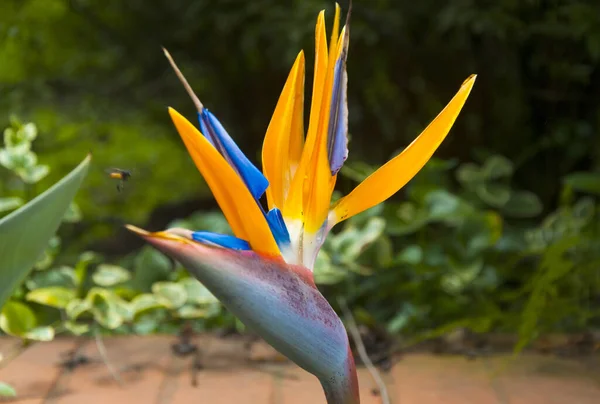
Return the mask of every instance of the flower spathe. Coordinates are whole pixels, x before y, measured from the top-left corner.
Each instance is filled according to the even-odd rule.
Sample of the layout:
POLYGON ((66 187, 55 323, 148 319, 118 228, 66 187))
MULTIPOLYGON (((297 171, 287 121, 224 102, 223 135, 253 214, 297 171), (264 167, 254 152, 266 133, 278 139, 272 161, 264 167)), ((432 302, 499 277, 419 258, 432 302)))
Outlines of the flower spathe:
POLYGON ((210 188, 232 229, 234 236, 180 229, 151 233, 133 227, 129 227, 160 249, 179 260, 199 279, 238 317, 284 354, 320 379, 330 403, 358 403, 356 375, 344 328, 337 316, 315 287, 312 271, 319 250, 327 234, 334 225, 384 201, 406 184, 426 163, 447 135, 464 104, 475 82, 475 74, 469 77, 443 110, 407 148, 358 185, 352 192, 331 205, 331 198, 337 175, 348 155, 347 61, 350 31, 349 14, 340 32, 340 7, 336 4, 332 33, 328 45, 323 10, 317 17, 313 84, 308 129, 304 134, 304 89, 305 59, 303 51, 299 53, 289 74, 266 132, 262 152, 262 172, 242 153, 220 122, 199 100, 166 50, 166 55, 198 109, 199 129, 171 107, 169 113, 189 153, 210 188), (265 193, 268 210, 259 202, 265 193))

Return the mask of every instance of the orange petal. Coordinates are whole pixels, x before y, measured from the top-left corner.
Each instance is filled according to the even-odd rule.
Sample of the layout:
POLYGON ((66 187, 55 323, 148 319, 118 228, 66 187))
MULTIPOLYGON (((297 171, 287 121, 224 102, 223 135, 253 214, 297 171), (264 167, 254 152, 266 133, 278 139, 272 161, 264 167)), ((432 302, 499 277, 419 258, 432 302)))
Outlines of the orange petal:
POLYGON ((263 171, 270 184, 267 190, 267 198, 270 209, 277 207, 282 209, 292 180, 294 170, 298 167, 304 141, 303 124, 303 101, 305 61, 303 52, 300 52, 290 72, 278 102, 266 133, 262 151, 263 171))
POLYGON ((209 186, 237 238, 247 240, 254 251, 269 255, 279 256, 280 252, 262 212, 243 181, 221 155, 199 131, 196 127, 174 109, 169 108, 170 115, 193 160, 209 186))
POLYGON ((335 222, 330 224, 338 223, 382 202, 394 194, 416 175, 427 162, 444 139, 454 123, 470 93, 477 75, 471 75, 462 85, 457 93, 448 104, 417 138, 401 153, 381 167, 361 183, 349 194, 338 201, 333 208, 330 217, 335 222))
POLYGON ((311 107, 308 131, 300 163, 294 175, 290 189, 284 206, 283 213, 284 217, 292 219, 303 220, 303 204, 304 184, 308 174, 307 170, 313 154, 319 120, 319 114, 321 110, 321 103, 323 92, 328 61, 327 45, 325 28, 324 11, 319 13, 315 30, 316 41, 315 54, 314 75, 311 107))

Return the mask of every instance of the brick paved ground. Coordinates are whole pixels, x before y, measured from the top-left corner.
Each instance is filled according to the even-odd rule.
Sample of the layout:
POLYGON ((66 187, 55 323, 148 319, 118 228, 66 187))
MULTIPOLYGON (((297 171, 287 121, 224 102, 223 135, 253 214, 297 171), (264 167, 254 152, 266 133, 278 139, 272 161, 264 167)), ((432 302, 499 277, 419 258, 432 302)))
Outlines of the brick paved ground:
MULTIPOLYGON (((94 340, 60 339, 54 342, 36 344, 17 354, 18 341, 0 337, 0 351, 4 358, 0 364, 0 381, 9 382, 17 391, 20 397, 8 401, 17 404, 91 404, 102 403, 185 404, 254 403, 285 404, 324 403, 323 393, 315 378, 280 358, 268 347, 261 343, 256 344, 251 351, 246 350, 242 341, 234 338, 222 339, 206 336, 198 339, 202 354, 199 360, 203 368, 195 373, 191 371, 192 359, 172 356, 169 346, 175 341, 169 337, 127 337, 106 339, 105 344, 109 361, 119 376, 121 384, 113 377, 103 361, 94 340), (65 359, 63 354, 81 345, 80 352, 90 359, 89 363, 69 371, 58 365, 65 359)), ((512 403, 517 404, 600 404, 600 373, 597 358, 576 361, 547 356, 526 355, 509 364, 506 357, 490 357, 467 360, 463 357, 444 357, 421 354, 405 355, 384 377, 394 404, 512 403)), ((365 369, 359 369, 362 404, 381 403, 380 398, 372 394, 374 383, 365 369)))

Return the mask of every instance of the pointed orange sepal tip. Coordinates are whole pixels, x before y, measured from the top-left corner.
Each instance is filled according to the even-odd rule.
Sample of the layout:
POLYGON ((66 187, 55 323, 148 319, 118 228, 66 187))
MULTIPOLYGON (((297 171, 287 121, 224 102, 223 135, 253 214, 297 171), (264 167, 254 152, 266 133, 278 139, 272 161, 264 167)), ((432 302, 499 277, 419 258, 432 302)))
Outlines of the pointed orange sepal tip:
POLYGON ((477 76, 474 74, 464 81, 457 93, 447 105, 416 139, 397 156, 381 167, 362 182, 349 194, 338 201, 333 208, 330 217, 336 224, 382 202, 394 194, 415 176, 428 161, 444 139, 450 130, 466 101, 471 91, 477 76))
POLYGON ((319 122, 319 118, 328 62, 328 55, 325 25, 325 10, 322 10, 318 16, 315 28, 315 57, 313 79, 312 101, 311 101, 309 125, 299 164, 293 176, 283 211, 284 217, 303 221, 307 218, 305 214, 307 196, 305 192, 306 186, 311 180, 309 177, 309 172, 311 161, 313 157, 319 122))
POLYGON ((126 224, 124 227, 135 234, 143 238, 158 239, 168 240, 183 243, 189 244, 194 243, 193 241, 175 234, 170 233, 165 231, 154 232, 150 232, 130 224, 126 224))
POLYGON ((205 180, 222 210, 236 237, 246 240, 254 251, 272 255, 279 255, 280 251, 275 241, 268 224, 259 206, 241 178, 207 139, 201 134, 199 130, 184 117, 173 109, 169 108, 170 115, 189 153, 205 180))
POLYGON ((293 174, 298 166, 304 141, 303 126, 303 100, 305 63, 304 54, 302 50, 298 55, 287 78, 266 133, 262 149, 263 171, 269 183, 267 190, 267 197, 269 209, 276 207, 282 209, 292 180, 293 174))

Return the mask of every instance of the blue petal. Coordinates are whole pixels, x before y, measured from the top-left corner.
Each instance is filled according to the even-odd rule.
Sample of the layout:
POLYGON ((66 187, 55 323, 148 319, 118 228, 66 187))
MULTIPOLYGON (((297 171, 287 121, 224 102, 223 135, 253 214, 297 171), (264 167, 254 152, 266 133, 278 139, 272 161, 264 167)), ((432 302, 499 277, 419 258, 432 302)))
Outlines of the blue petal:
POLYGON ((289 233, 282 216, 281 211, 277 208, 273 208, 267 213, 266 218, 274 238, 278 245, 285 245, 290 244, 290 237, 289 233))
POLYGON ((263 195, 269 185, 268 181, 261 171, 256 168, 241 151, 214 115, 204 107, 199 114, 200 127, 203 134, 227 161, 243 180, 253 196, 257 201, 263 195))
POLYGON ((251 250, 250 244, 246 241, 230 235, 226 235, 215 233, 203 231, 197 231, 192 233, 192 238, 200 243, 214 245, 230 249, 237 250, 251 250))
POLYGON ((344 55, 337 60, 335 67, 333 88, 328 135, 328 157, 330 166, 331 174, 334 175, 341 169, 348 155, 347 141, 348 123, 347 90, 347 75, 345 65, 345 61, 344 55))

